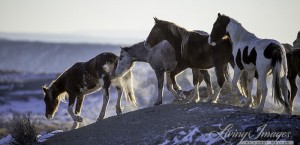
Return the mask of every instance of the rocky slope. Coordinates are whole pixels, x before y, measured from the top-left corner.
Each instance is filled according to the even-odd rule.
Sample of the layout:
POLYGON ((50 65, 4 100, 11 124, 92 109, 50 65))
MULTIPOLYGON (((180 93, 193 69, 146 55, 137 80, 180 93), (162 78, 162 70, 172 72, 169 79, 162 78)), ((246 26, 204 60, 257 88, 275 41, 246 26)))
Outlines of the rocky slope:
POLYGON ((279 140, 292 141, 296 144, 300 142, 300 116, 288 116, 271 113, 267 113, 255 112, 254 110, 245 108, 221 104, 199 103, 193 103, 189 104, 167 104, 156 107, 152 107, 135 111, 118 116, 114 116, 84 127, 74 130, 58 134, 41 144, 54 145, 85 145, 102 144, 106 145, 111 144, 237 144, 243 139, 244 141, 251 140, 248 138, 257 138, 254 140, 267 140, 272 141, 279 140), (265 132, 270 134, 261 134, 261 132, 265 132))

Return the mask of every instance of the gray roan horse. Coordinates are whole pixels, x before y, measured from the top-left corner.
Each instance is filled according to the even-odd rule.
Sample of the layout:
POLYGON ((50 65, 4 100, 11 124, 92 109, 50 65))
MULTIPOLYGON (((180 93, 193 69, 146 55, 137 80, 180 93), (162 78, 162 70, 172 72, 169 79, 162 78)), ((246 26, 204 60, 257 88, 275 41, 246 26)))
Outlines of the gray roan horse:
MULTIPOLYGON (((215 46, 210 46, 208 43, 208 35, 202 35, 198 33, 193 31, 189 31, 170 22, 161 20, 154 18, 155 24, 145 42, 145 47, 150 48, 156 45, 162 41, 166 40, 174 47, 176 59, 179 66, 187 66, 194 69, 199 69, 206 70, 215 67, 215 70, 219 86, 216 90, 213 97, 208 98, 214 102, 216 102, 222 87, 225 81, 225 77, 229 77, 227 67, 228 62, 232 59, 232 49, 230 40, 225 38, 219 43, 215 46)), ((198 92, 199 81, 198 81, 200 74, 196 75, 193 75, 194 79, 193 83, 194 85, 193 96, 190 100, 196 102, 200 100, 199 91, 198 92)), ((177 69, 172 72, 178 71, 177 69)))
POLYGON ((221 41, 224 36, 228 36, 232 42, 233 46, 233 54, 235 62, 234 73, 234 77, 232 81, 233 88, 235 93, 239 92, 237 85, 238 80, 242 71, 247 71, 248 78, 247 79, 248 82, 247 103, 249 106, 252 104, 251 89, 252 91, 253 79, 257 70, 259 85, 257 86, 262 92, 262 100, 260 104, 254 108, 262 112, 264 107, 265 101, 267 95, 268 87, 267 89, 266 79, 268 72, 272 70, 273 78, 273 96, 276 101, 284 105, 284 113, 289 114, 291 111, 289 107, 289 96, 287 84, 287 65, 285 51, 283 47, 278 41, 270 39, 262 39, 258 38, 253 34, 247 31, 240 23, 233 19, 229 17, 224 15, 218 14, 218 17, 214 24, 209 40, 210 44, 214 45, 218 42, 221 41), (283 94, 284 100, 282 97, 283 94))
MULTIPOLYGON (((181 66, 177 65, 177 61, 176 61, 174 49, 167 41, 163 41, 157 45, 152 49, 147 49, 144 45, 144 41, 133 45, 133 46, 129 47, 121 47, 121 50, 119 60, 117 67, 115 71, 116 76, 123 75, 130 69, 134 66, 134 62, 138 61, 145 62, 149 63, 152 68, 155 72, 158 82, 158 97, 156 103, 153 105, 160 105, 162 102, 163 90, 164 78, 164 74, 166 71, 167 85, 167 89, 177 98, 176 96, 180 95, 179 91, 180 87, 175 83, 172 82, 172 79, 175 80, 175 78, 171 79, 171 73, 173 77, 174 77, 183 70, 189 66, 181 66), (172 71, 176 70, 176 72, 172 71)), ((201 70, 201 75, 198 81, 202 82, 203 76, 207 86, 208 97, 212 95, 212 90, 209 73, 205 70, 201 70)), ((199 71, 198 69, 194 70, 193 68, 193 74, 195 71, 199 71)))
POLYGON ((130 100, 135 106, 135 102, 136 103, 134 94, 132 89, 131 78, 131 71, 122 77, 116 78, 111 78, 111 75, 115 69, 118 61, 118 57, 112 53, 102 53, 97 56, 86 62, 80 62, 76 63, 59 76, 56 80, 52 82, 48 88, 44 86, 43 89, 45 95, 44 99, 46 107, 46 112, 45 114, 46 118, 51 119, 53 118, 57 110, 59 104, 61 100, 61 96, 67 93, 69 97, 68 112, 72 118, 76 122, 80 122, 84 121, 80 114, 83 102, 85 95, 95 92, 101 88, 103 95, 103 104, 101 112, 98 118, 99 121, 104 118, 109 99, 109 88, 112 83, 116 87, 118 94, 118 98, 116 106, 116 113, 121 115, 122 111, 121 106, 121 101, 122 91, 126 92, 125 93, 126 99, 130 100), (76 99, 76 103, 75 114, 73 111, 73 107, 76 99))

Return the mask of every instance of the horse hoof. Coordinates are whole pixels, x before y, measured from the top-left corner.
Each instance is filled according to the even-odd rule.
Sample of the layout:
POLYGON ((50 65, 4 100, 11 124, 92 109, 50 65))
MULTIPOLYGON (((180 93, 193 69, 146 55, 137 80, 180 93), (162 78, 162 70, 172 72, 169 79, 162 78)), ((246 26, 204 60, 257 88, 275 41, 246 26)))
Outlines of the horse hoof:
POLYGON ((154 103, 154 106, 158 106, 162 104, 162 102, 158 102, 154 103))
POLYGON ((121 115, 123 110, 123 108, 121 107, 116 107, 116 113, 117 115, 121 115))
POLYGON ((217 100, 212 100, 209 102, 216 104, 217 102, 217 100))
POLYGON ((187 103, 197 103, 201 100, 200 99, 198 96, 196 99, 193 98, 188 101, 187 103))
POLYGON ((182 92, 181 90, 177 92, 178 95, 181 100, 184 100, 188 98, 184 95, 183 90, 182 92))
POLYGON ((258 112, 263 112, 263 108, 258 106, 257 106, 252 109, 256 110, 258 112))
POLYGON ((74 121, 79 122, 83 122, 83 118, 80 116, 76 116, 74 121))

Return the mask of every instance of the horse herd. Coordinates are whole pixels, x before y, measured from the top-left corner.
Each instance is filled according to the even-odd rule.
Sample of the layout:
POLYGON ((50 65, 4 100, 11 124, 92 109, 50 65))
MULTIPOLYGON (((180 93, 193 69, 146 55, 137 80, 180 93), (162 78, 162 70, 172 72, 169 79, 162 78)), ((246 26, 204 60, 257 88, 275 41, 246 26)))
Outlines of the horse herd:
POLYGON ((158 95, 157 100, 154 105, 158 105, 162 104, 164 78, 166 72, 167 88, 174 96, 176 100, 183 100, 187 102, 197 102, 201 99, 199 95, 199 85, 204 80, 207 85, 207 91, 208 97, 202 101, 217 103, 220 92, 227 81, 230 81, 228 70, 228 63, 234 68, 234 75, 231 84, 232 91, 234 95, 243 95, 247 97, 247 101, 244 106, 251 107, 262 112, 263 110, 268 90, 266 82, 267 75, 272 74, 272 94, 275 102, 279 103, 285 108, 283 113, 290 114, 293 110, 293 102, 297 92, 297 87, 295 82, 297 74, 300 77, 300 49, 294 49, 300 46, 300 31, 292 47, 290 44, 282 44, 275 40, 269 39, 261 39, 249 32, 237 21, 225 15, 218 14, 218 17, 214 24, 210 35, 202 31, 189 31, 173 23, 155 18, 155 24, 146 40, 133 45, 129 47, 121 47, 121 52, 119 57, 112 53, 102 53, 86 62, 78 62, 64 72, 47 87, 43 85, 44 98, 46 109, 45 116, 49 119, 53 118, 56 112, 62 96, 66 94, 69 96, 68 112, 75 122, 82 122, 83 119, 80 114, 85 95, 89 94, 101 89, 103 94, 103 103, 101 111, 98 118, 100 120, 104 118, 109 99, 109 88, 111 84, 115 87, 118 93, 118 97, 116 105, 116 111, 117 115, 122 114, 121 98, 123 91, 126 99, 131 101, 136 106, 136 101, 132 86, 132 74, 131 69, 136 61, 147 62, 155 72, 158 82, 158 95), (176 82, 175 76, 187 68, 192 68, 194 90, 189 96, 185 96, 183 92, 176 82), (214 68, 217 79, 218 85, 213 91, 208 70, 214 68), (257 97, 253 98, 251 95, 254 77, 257 78, 257 97), (287 84, 287 80, 289 80, 291 92, 289 90, 287 84), (72 110, 75 104, 75 112, 72 110))

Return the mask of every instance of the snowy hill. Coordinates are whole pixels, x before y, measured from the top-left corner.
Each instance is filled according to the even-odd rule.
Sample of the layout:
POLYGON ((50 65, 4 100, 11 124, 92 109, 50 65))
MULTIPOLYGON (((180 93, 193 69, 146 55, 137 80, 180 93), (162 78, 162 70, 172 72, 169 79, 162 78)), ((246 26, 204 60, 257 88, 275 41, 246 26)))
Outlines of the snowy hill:
POLYGON ((254 140, 283 141, 294 141, 295 144, 300 143, 300 127, 299 129, 300 116, 287 116, 276 114, 271 114, 256 112, 250 109, 219 104, 201 103, 195 104, 169 104, 156 107, 147 108, 117 116, 110 117, 99 122, 74 130, 58 134, 43 143, 50 145, 64 145, 87 144, 91 145, 96 144, 238 144, 242 139, 242 137, 236 137, 227 133, 240 132, 246 134, 243 141, 252 141, 247 134, 251 134, 250 138, 258 137, 254 140), (259 136, 261 131, 276 134, 276 136, 259 136))

